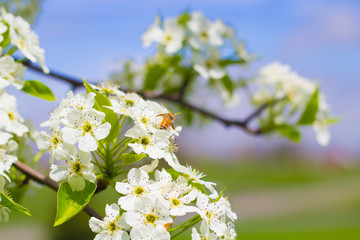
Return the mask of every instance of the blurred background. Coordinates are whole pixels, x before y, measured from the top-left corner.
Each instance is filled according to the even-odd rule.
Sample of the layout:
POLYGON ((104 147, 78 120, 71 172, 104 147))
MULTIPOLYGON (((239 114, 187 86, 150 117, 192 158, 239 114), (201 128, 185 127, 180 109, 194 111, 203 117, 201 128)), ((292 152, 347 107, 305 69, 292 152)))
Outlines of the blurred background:
MULTIPOLYGON (((184 128, 178 140, 180 161, 189 163, 207 174, 207 179, 218 183, 218 190, 226 186, 226 192, 239 218, 236 224, 238 239, 256 240, 309 239, 321 240, 360 239, 360 150, 359 146, 360 134, 358 127, 360 112, 358 108, 360 101, 360 0, 292 0, 286 1, 264 0, 213 0, 181 1, 149 0, 145 1, 93 0, 45 0, 40 2, 40 10, 33 24, 34 31, 39 35, 42 48, 46 50, 47 64, 50 68, 77 77, 84 77, 89 81, 108 80, 109 74, 120 68, 124 60, 131 59, 140 63, 154 52, 153 48, 143 49, 140 38, 158 13, 165 17, 173 17, 188 9, 192 11, 201 11, 212 20, 219 18, 237 30, 237 35, 246 42, 249 51, 261 57, 241 73, 249 76, 266 63, 277 61, 291 65, 296 72, 305 77, 319 82, 334 115, 340 116, 342 120, 331 128, 332 139, 328 147, 319 146, 311 129, 306 130, 302 142, 297 145, 280 138, 250 136, 235 128, 226 128, 216 122, 200 128, 196 126, 184 128)), ((94 235, 87 226, 88 216, 82 213, 63 226, 52 228, 56 205, 56 194, 50 190, 36 185, 29 193, 23 204, 33 213, 33 217, 11 214, 9 224, 0 224, 0 240, 17 239, 92 239, 94 235)), ((14 90, 10 92, 23 100, 18 108, 23 116, 32 120, 36 126, 48 118, 48 113, 59 103, 42 101, 14 90)), ((29 69, 24 78, 41 80, 51 87, 58 99, 62 99, 70 88, 67 84, 33 73, 29 69)), ((105 203, 117 201, 117 194, 109 189, 89 203, 103 215, 105 203)), ((248 111, 245 101, 235 108, 225 110, 219 106, 217 110, 232 118, 242 118, 248 111)))

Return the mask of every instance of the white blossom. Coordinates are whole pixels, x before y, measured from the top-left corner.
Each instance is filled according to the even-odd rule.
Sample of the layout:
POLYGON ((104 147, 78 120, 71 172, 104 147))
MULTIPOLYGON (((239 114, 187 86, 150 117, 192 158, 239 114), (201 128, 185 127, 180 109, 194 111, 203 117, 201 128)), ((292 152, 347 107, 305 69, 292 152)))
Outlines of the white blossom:
POLYGON ((135 200, 144 196, 154 191, 154 186, 150 183, 148 174, 142 169, 133 168, 129 171, 128 176, 127 183, 121 182, 117 182, 115 187, 116 191, 120 193, 126 195, 119 198, 118 203, 122 208, 128 211, 134 209, 135 200))
POLYGON ((201 210, 197 212, 199 213, 199 214, 203 220, 203 224, 206 224, 207 227, 213 231, 214 231, 217 236, 221 236, 225 234, 227 230, 227 226, 226 225, 221 219, 221 217, 225 214, 226 208, 226 206, 221 202, 215 202, 211 203, 208 197, 209 196, 207 196, 203 194, 199 194, 197 197, 197 203, 196 201, 197 208, 201 210))
POLYGON ((165 150, 169 144, 169 132, 160 130, 152 134, 146 131, 142 128, 138 126, 134 126, 134 127, 128 130, 125 134, 126 137, 130 137, 135 139, 134 143, 127 144, 133 149, 135 153, 143 153, 148 154, 150 158, 157 159, 165 157, 165 150))
POLYGON ((148 30, 142 37, 144 47, 148 46, 153 42, 159 42, 165 49, 165 53, 172 54, 178 51, 182 46, 183 41, 185 36, 185 32, 182 26, 179 25, 177 19, 167 19, 164 23, 163 29, 159 28, 157 20, 148 30))
POLYGON ((105 208, 106 215, 102 221, 92 216, 89 221, 89 226, 93 232, 97 233, 95 240, 128 240, 129 238, 128 233, 125 231, 128 229, 128 225, 125 223, 124 216, 120 216, 120 210, 118 206, 114 203, 110 205, 106 205, 106 210, 105 208))
POLYGON ((166 231, 165 225, 170 224, 174 221, 170 216, 169 209, 163 204, 159 200, 149 196, 145 196, 135 200, 135 208, 131 211, 126 212, 126 222, 135 229, 138 225, 151 225, 155 227, 160 226, 166 231))
POLYGON ((0 127, 6 128, 5 129, 9 132, 17 134, 15 135, 21 136, 28 131, 28 128, 23 124, 24 120, 21 117, 17 111, 17 102, 15 97, 4 92, 4 93, 0 94, 0 127))
POLYGON ((116 99, 111 100, 111 102, 113 106, 111 107, 106 107, 110 109, 111 109, 116 113, 127 116, 128 115, 132 116, 133 109, 139 102, 143 102, 144 101, 138 94, 134 93, 127 93, 124 95, 118 95, 118 98, 116 99))
POLYGON ((223 44, 222 36, 225 32, 227 30, 224 24, 220 21, 213 23, 204 17, 203 13, 197 12, 192 13, 190 21, 188 22, 188 26, 192 33, 189 41, 192 47, 196 49, 203 49, 206 45, 219 46, 223 44))
POLYGON ((106 96, 109 97, 113 95, 120 96, 122 96, 126 94, 120 90, 119 91, 120 86, 115 83, 114 83, 110 81, 101 81, 100 83, 96 85, 90 84, 92 88, 100 92, 106 96))
POLYGON ((67 165, 59 165, 51 164, 50 178, 58 182, 63 181, 67 181, 70 185, 73 191, 80 191, 84 189, 85 185, 85 180, 92 182, 96 181, 96 177, 93 171, 94 166, 91 162, 91 157, 89 152, 77 151, 76 147, 72 145, 68 145, 68 150, 64 152, 63 156, 57 160, 65 160, 67 165))
POLYGON ((12 155, 7 154, 7 150, 4 149, 0 147, 0 177, 2 176, 6 178, 9 182, 10 180, 11 179, 7 176, 6 172, 9 172, 11 167, 13 163, 17 161, 17 157, 12 155))
POLYGON ((193 212, 195 211, 195 207, 191 206, 187 206, 198 196, 198 191, 195 189, 193 190, 185 184, 178 184, 175 182, 171 182, 164 187, 162 195, 167 201, 167 205, 170 210, 170 215, 175 216, 182 216, 189 212, 193 212))
POLYGON ((9 13, 2 7, 0 10, 0 15, 7 25, 8 25, 11 44, 17 47, 24 55, 27 58, 31 61, 34 62, 38 61, 42 68, 45 73, 49 73, 49 69, 45 66, 45 58, 44 54, 45 52, 39 45, 39 41, 38 37, 31 29, 29 23, 19 16, 14 16, 13 14, 9 13))
POLYGON ((10 85, 12 85, 19 89, 23 87, 24 82, 25 81, 20 79, 23 75, 26 68, 22 64, 15 62, 15 61, 11 56, 7 55, 6 55, 0 58, 0 90, 10 85))
POLYGON ((196 52, 194 53, 192 61, 194 65, 194 68, 203 78, 208 79, 212 78, 215 79, 219 79, 225 76, 226 72, 225 72, 224 68, 219 65, 220 56, 220 52, 217 48, 212 47, 207 50, 207 57, 203 57, 201 54, 196 52))
POLYGON ((67 120, 67 125, 61 131, 64 142, 71 144, 79 143, 78 145, 80 150, 89 152, 90 151, 94 151, 98 148, 97 141, 106 138, 110 131, 111 127, 110 123, 107 122, 102 124, 105 118, 105 113, 101 112, 92 109, 81 111, 83 110, 74 110, 69 111, 66 118, 67 120))
POLYGON ((168 231, 164 230, 164 227, 160 226, 161 225, 154 227, 156 226, 148 225, 140 225, 135 228, 132 229, 130 233, 130 236, 132 240, 168 240, 170 239, 170 235, 168 231))

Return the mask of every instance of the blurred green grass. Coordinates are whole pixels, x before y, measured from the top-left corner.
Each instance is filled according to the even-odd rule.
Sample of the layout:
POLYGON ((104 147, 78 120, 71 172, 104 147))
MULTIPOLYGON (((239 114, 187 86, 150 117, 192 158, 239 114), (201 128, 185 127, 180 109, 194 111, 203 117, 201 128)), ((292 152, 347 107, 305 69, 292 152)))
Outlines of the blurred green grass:
MULTIPOLYGON (((351 240, 360 239, 360 168, 358 164, 347 167, 343 167, 339 165, 321 163, 304 159, 288 159, 284 158, 273 158, 269 160, 253 159, 245 161, 236 161, 228 162, 198 158, 190 164, 207 174, 206 180, 217 182, 219 191, 226 185, 226 193, 239 217, 236 223, 238 239, 255 240, 265 239, 270 240, 294 239, 321 240, 351 240)), ((22 216, 18 214, 12 214, 10 218, 10 224, 0 224, 0 240, 14 239, 10 229, 18 229, 14 232, 27 231, 25 226, 31 226, 42 233, 35 238, 30 238, 28 233, 26 239, 44 240, 49 239, 93 239, 94 235, 88 228, 88 216, 82 213, 62 226, 54 228, 52 226, 55 215, 55 204, 56 194, 51 190, 44 188, 38 188, 30 191, 23 204, 30 209, 34 217, 22 216)), ((116 202, 118 196, 115 191, 109 188, 102 193, 95 196, 90 205, 96 209, 99 213, 104 214, 104 207, 106 203, 116 202)), ((176 239, 190 239, 190 231, 188 233, 176 239)))

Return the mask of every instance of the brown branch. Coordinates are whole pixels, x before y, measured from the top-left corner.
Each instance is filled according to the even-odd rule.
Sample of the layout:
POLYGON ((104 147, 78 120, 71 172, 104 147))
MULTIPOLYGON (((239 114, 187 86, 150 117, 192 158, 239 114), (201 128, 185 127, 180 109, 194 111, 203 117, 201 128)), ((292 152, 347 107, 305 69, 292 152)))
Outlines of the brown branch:
MULTIPOLYGON (((23 173, 28 177, 33 180, 43 185, 45 185, 56 191, 58 190, 59 186, 60 185, 56 182, 37 171, 32 168, 24 163, 20 161, 16 161, 13 165, 20 171, 23 173)), ((87 206, 83 209, 84 213, 85 211, 89 216, 99 218, 97 219, 102 219, 102 218, 95 210, 88 206, 87 206)))
POLYGON ((41 74, 44 74, 47 76, 50 76, 54 78, 54 79, 58 79, 66 82, 71 84, 74 89, 78 87, 82 87, 83 86, 83 82, 81 79, 77 79, 66 75, 62 73, 59 73, 53 70, 51 70, 49 74, 45 74, 43 71, 42 68, 39 67, 35 65, 30 61, 28 60, 26 60, 22 62, 25 66, 41 74))
MULTIPOLYGON (((155 99, 166 100, 175 103, 199 113, 205 116, 215 120, 222 123, 228 127, 232 126, 236 126, 242 129, 249 134, 254 135, 259 135, 264 134, 264 130, 260 129, 253 129, 249 127, 250 121, 259 116, 269 105, 273 105, 282 100, 282 99, 263 104, 243 120, 236 120, 228 119, 204 109, 187 102, 183 100, 184 91, 188 84, 188 82, 186 82, 183 87, 184 88, 181 93, 176 96, 160 94, 155 94, 150 92, 142 91, 132 91, 137 93, 145 98, 150 99, 155 99)), ((49 76, 62 80, 72 85, 73 88, 75 88, 83 86, 83 81, 80 79, 68 76, 64 74, 57 72, 51 70, 49 76)), ((39 73, 44 74, 41 68, 35 65, 28 60, 23 62, 26 66, 35 71, 39 73)), ((121 89, 123 91, 127 93, 128 89, 121 89)))

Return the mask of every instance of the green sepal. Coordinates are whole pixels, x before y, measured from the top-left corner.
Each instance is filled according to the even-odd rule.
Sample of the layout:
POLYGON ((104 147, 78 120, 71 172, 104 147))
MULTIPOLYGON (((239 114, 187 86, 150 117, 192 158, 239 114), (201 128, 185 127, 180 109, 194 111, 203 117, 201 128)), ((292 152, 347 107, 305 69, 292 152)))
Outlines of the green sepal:
POLYGON ((142 153, 138 154, 134 153, 135 152, 131 152, 129 153, 123 153, 121 156, 122 165, 128 165, 136 162, 146 157, 147 157, 147 155, 142 153))

